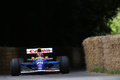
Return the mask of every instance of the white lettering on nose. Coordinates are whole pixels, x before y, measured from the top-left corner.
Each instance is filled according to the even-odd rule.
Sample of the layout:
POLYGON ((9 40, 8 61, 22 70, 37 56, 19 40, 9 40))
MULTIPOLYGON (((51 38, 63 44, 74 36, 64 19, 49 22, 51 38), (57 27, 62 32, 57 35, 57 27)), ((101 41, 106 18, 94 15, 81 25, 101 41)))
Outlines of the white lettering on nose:
POLYGON ((37 62, 37 64, 43 64, 43 62, 37 62))

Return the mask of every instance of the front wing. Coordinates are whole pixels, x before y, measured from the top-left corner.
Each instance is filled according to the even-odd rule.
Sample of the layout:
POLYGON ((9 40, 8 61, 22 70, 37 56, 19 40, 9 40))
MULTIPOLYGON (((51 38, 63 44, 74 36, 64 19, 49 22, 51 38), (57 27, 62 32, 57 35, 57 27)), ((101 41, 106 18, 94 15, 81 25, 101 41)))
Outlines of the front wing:
POLYGON ((21 73, 28 73, 41 72, 59 72, 61 70, 32 70, 30 71, 21 71, 21 73))
MULTIPOLYGON (((60 70, 59 71, 59 66, 57 64, 57 68, 53 68, 44 70, 35 70, 29 69, 25 66, 28 65, 35 65, 35 63, 28 63, 30 62, 26 63, 28 62, 20 64, 23 65, 22 68, 21 74, 22 73, 28 73, 41 72, 59 72, 60 70)), ((44 64, 55 64, 60 62, 58 61, 47 61, 49 62, 44 62, 44 64)))

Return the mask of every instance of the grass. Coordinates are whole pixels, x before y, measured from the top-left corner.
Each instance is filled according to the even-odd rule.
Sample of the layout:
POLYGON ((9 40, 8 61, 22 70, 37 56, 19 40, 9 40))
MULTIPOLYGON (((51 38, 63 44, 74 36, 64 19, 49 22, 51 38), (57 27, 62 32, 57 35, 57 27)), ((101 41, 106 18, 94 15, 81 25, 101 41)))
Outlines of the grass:
POLYGON ((108 70, 103 67, 92 67, 94 68, 89 71, 91 72, 102 73, 106 73, 111 75, 120 74, 120 71, 118 70, 108 70))

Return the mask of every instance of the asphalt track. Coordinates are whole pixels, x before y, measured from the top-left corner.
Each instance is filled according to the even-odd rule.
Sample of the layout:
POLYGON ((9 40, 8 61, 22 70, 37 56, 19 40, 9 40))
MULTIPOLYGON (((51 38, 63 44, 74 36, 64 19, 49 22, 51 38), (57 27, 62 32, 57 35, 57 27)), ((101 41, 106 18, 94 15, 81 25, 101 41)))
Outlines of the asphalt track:
POLYGON ((70 70, 72 71, 68 74, 54 73, 41 73, 27 74, 22 74, 19 76, 12 76, 9 74, 4 75, 0 75, 0 80, 120 80, 120 75, 113 75, 101 74, 89 73, 82 70, 76 69, 72 69, 74 70, 70 70))

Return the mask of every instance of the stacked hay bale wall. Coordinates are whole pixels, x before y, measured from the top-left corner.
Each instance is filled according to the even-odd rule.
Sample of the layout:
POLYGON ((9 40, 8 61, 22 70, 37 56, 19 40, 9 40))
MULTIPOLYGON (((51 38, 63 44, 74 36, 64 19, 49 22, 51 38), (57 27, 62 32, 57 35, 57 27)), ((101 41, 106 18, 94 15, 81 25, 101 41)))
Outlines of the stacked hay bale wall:
POLYGON ((85 53, 85 57, 87 70, 89 70, 93 68, 94 67, 103 67, 109 70, 120 70, 120 35, 107 35, 109 36, 104 36, 92 37, 85 39, 83 42, 84 49, 85 53))

